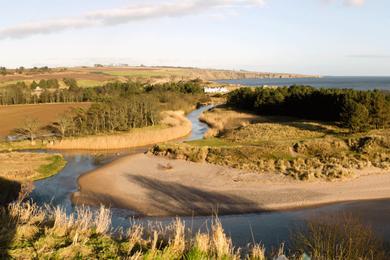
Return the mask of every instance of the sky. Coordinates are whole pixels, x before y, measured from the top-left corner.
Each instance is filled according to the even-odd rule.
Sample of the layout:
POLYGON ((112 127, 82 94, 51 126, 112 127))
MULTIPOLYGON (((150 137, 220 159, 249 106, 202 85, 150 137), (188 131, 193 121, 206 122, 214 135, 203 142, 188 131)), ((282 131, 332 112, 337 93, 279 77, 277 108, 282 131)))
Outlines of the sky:
POLYGON ((329 75, 345 75, 390 76, 390 1, 386 0, 109 0, 20 0, 16 1, 2 1, 0 11, 0 66, 12 67, 52 66, 67 66, 92 65, 96 63, 111 64, 182 66, 209 68, 329 75))

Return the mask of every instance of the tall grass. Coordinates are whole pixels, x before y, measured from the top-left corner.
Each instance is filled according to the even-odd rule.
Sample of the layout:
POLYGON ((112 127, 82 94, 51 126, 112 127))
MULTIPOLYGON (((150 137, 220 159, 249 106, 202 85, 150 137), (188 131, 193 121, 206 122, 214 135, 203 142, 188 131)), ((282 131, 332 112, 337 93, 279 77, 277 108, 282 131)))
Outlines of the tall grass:
MULTIPOLYGON (((169 226, 153 225, 145 227, 134 222, 126 232, 113 229, 111 225, 111 211, 102 207, 93 212, 88 208, 77 208, 74 214, 67 215, 63 209, 50 207, 39 207, 34 204, 17 202, 12 204, 5 208, 0 208, 0 258, 31 259, 197 259, 244 259, 263 260, 285 255, 284 245, 277 251, 266 254, 266 250, 263 245, 254 243, 244 248, 235 248, 230 237, 226 234, 218 218, 214 219, 209 231, 193 233, 182 220, 176 219, 169 226)), ((386 252, 374 236, 371 230, 354 219, 346 218, 331 218, 331 221, 321 218, 308 224, 304 231, 296 231, 293 242, 295 246, 289 259, 302 259, 304 252, 313 259, 386 259, 386 252)))
POLYGON ((170 225, 166 227, 160 226, 146 229, 140 225, 134 223, 126 233, 113 230, 111 226, 111 211, 103 207, 95 211, 83 207, 77 208, 75 213, 68 215, 62 208, 40 207, 34 204, 17 202, 0 209, 0 253, 0 257, 6 257, 20 259, 77 259, 81 258, 118 259, 238 259, 242 258, 253 259, 265 259, 264 248, 260 245, 255 245, 248 250, 246 255, 242 254, 239 248, 235 249, 230 238, 226 235, 219 220, 215 220, 209 233, 197 233, 194 237, 182 220, 177 219, 170 225))
POLYGON ((139 129, 134 129, 127 133, 123 134, 94 136, 83 137, 63 140, 49 147, 51 149, 67 149, 90 150, 120 149, 145 146, 157 143, 166 142, 164 141, 174 140, 187 135, 191 132, 192 127, 190 121, 186 119, 183 113, 179 112, 168 111, 163 113, 162 125, 158 127, 151 127, 139 129))
POLYGON ((308 254, 314 259, 322 260, 333 259, 347 260, 364 259, 388 259, 389 255, 386 255, 383 244, 376 237, 370 227, 364 224, 357 218, 351 215, 346 214, 336 215, 321 216, 310 219, 302 230, 296 230, 292 237, 293 244, 298 255, 305 251, 308 254))

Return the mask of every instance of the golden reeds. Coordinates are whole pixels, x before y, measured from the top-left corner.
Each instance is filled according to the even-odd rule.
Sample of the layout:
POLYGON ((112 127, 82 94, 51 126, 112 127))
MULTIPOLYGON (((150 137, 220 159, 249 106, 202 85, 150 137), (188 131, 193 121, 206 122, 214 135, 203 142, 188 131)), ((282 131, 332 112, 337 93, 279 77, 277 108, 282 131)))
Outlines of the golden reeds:
POLYGON ((191 132, 192 127, 190 121, 185 117, 183 112, 175 111, 165 111, 163 115, 162 125, 158 126, 138 129, 134 129, 127 133, 123 133, 111 135, 103 135, 74 138, 65 139, 48 147, 50 149, 59 149, 98 150, 123 149, 125 148, 140 147, 163 142, 174 140, 187 135, 191 132))

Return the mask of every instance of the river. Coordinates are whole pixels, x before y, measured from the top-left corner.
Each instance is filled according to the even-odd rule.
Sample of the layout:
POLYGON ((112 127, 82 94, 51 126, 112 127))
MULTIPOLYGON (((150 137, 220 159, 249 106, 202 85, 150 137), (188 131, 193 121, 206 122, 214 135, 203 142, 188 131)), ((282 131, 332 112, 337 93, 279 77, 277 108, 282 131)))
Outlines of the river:
MULTIPOLYGON (((373 230, 386 241, 390 243, 390 199, 387 200, 348 202, 297 210, 278 212, 220 216, 220 219, 226 231, 231 236, 235 246, 244 246, 251 242, 255 241, 264 243, 267 248, 278 247, 281 242, 288 241, 291 230, 300 225, 308 218, 330 214, 347 213, 359 217, 366 223, 372 226, 373 230)), ((68 163, 60 173, 50 178, 35 182, 35 188, 30 197, 39 205, 48 204, 63 207, 69 213, 75 211, 70 199, 72 193, 78 190, 77 178, 83 174, 96 169, 123 156, 145 152, 147 147, 115 151, 87 152, 83 151, 61 152, 68 163)), ((192 122, 193 128, 191 135, 180 141, 184 141, 201 139, 208 129, 207 125, 199 121, 200 114, 212 106, 207 106, 196 110, 188 115, 188 119, 192 122)), ((113 215, 112 221, 114 227, 128 227, 133 217, 134 211, 119 209, 112 209, 113 215)), ((212 220, 212 217, 185 217, 181 219, 194 231, 207 228, 212 220)), ((141 223, 158 222, 169 224, 174 218, 153 218, 149 217, 136 220, 141 223)), ((51 154, 59 151, 50 151, 51 154)))

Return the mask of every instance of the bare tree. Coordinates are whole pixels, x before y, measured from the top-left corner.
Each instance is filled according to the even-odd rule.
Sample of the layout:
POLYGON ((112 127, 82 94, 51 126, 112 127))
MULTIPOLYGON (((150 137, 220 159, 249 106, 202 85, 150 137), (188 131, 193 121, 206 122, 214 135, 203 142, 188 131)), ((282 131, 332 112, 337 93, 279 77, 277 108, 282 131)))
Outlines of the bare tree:
POLYGON ((16 132, 20 134, 25 135, 29 138, 32 144, 35 142, 35 139, 41 127, 39 122, 37 119, 33 118, 29 119, 26 119, 23 124, 19 129, 16 129, 16 132))
POLYGON ((66 135, 74 125, 74 122, 73 117, 65 114, 61 116, 58 121, 53 124, 53 126, 60 134, 63 139, 66 135))

